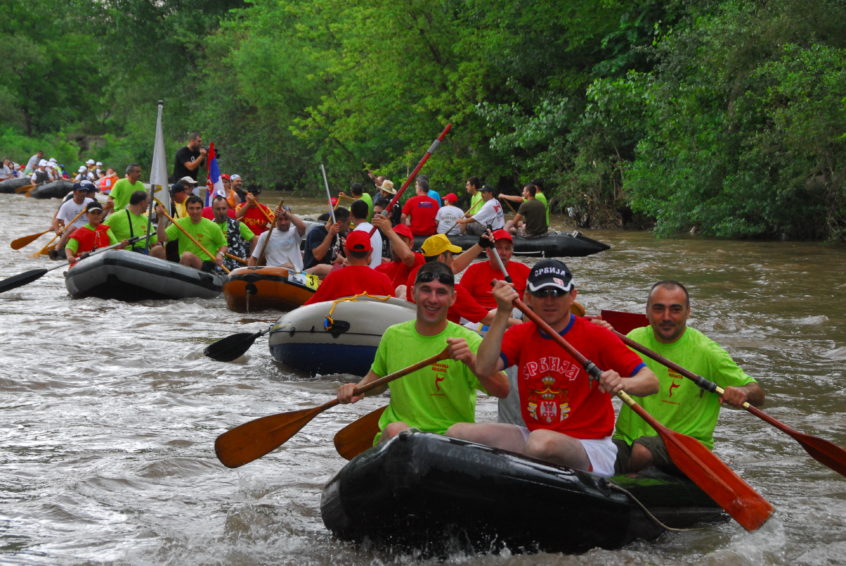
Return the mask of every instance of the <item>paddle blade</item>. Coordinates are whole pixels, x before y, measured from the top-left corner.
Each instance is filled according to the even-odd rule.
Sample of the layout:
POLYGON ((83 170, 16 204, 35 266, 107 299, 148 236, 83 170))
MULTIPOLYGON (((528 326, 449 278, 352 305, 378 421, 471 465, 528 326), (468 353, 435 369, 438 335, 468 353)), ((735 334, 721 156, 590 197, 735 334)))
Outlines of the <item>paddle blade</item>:
POLYGON ((0 293, 25 285, 38 279, 48 272, 48 269, 41 268, 41 269, 32 270, 19 274, 0 281, 0 293))
POLYGON ((232 361, 243 355, 253 344, 257 338, 264 333, 260 332, 257 333, 237 333, 215 342, 203 349, 206 356, 218 361, 232 361))
POLYGON ((362 417, 351 423, 339 431, 334 437, 334 443, 337 453, 346 459, 350 460, 359 454, 372 447, 374 438, 379 431, 379 419, 387 406, 378 409, 362 417))
POLYGON ((846 477, 846 450, 830 442, 820 438, 795 431, 791 431, 790 435, 799 442, 810 456, 819 462, 846 477))
POLYGON ((744 528, 750 531, 754 531, 763 525, 774 511, 772 505, 768 502, 723 462, 696 439, 661 427, 658 431, 674 464, 692 481, 706 493, 744 528))
POLYGON ((35 234, 33 234, 21 237, 14 240, 10 243, 11 248, 17 250, 22 248, 26 246, 46 233, 46 231, 35 234))
POLYGON ((263 417, 246 423, 221 434, 215 441, 215 452, 221 463, 230 468, 236 468, 259 458, 283 444, 322 411, 338 403, 336 399, 326 404, 313 408, 263 417))
POLYGON ((31 190, 36 186, 32 184, 28 184, 14 189, 14 192, 18 194, 31 191, 31 190))
POLYGON ((600 314, 603 320, 612 325, 616 331, 622 334, 627 334, 632 330, 639 327, 646 326, 650 323, 644 314, 602 309, 600 314))

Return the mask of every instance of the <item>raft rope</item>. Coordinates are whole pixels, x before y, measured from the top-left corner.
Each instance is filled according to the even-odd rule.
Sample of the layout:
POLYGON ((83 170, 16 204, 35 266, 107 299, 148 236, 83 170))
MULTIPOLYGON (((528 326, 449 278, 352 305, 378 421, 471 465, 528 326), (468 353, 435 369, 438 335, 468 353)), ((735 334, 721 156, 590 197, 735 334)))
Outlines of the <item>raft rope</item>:
POLYGON ((334 328, 335 322, 332 316, 337 305, 342 302, 356 302, 361 298, 367 298, 384 302, 394 297, 390 296, 383 296, 371 295, 365 292, 348 297, 344 297, 333 300, 329 311, 324 320, 324 325, 323 323, 324 330, 329 331, 334 328))
POLYGON ((659 519, 633 494, 628 490, 608 480, 607 484, 610 489, 620 491, 629 497, 640 507, 647 517, 654 521, 657 525, 666 530, 674 532, 686 532, 703 530, 704 527, 677 528, 668 526, 659 519))

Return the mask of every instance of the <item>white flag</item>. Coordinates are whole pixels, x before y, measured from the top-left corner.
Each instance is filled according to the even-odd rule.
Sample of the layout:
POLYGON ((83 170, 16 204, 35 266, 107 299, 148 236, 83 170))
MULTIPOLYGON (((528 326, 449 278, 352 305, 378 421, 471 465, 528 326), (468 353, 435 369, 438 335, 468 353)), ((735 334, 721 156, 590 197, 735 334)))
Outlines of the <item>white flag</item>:
POLYGON ((162 120, 163 108, 163 101, 159 101, 154 147, 150 177, 150 185, 153 198, 164 207, 168 214, 170 214, 170 198, 165 153, 165 146, 163 136, 162 120))

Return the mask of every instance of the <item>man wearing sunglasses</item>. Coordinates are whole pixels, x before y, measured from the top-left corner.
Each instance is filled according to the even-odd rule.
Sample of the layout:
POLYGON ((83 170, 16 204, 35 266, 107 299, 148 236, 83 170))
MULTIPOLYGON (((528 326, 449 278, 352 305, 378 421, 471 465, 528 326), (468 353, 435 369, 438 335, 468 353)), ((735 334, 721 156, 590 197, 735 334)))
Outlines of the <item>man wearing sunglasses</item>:
POLYGON ((421 267, 417 274, 413 292, 416 305, 416 319, 391 326, 385 331, 379 345, 370 372, 357 384, 344 384, 338 390, 338 400, 342 403, 356 402, 364 396, 353 396, 354 389, 388 374, 408 367, 447 348, 449 357, 389 383, 391 401, 379 421, 380 432, 375 441, 386 440, 411 427, 427 432, 443 433, 456 422, 471 422, 475 421, 476 389, 498 397, 506 397, 509 390, 507 378, 501 372, 495 371, 484 373, 478 371, 475 352, 482 340, 478 334, 447 320, 447 311, 455 299, 454 275, 449 267, 439 262, 430 262, 421 267))
POLYGON ((485 373, 517 365, 520 408, 525 426, 503 423, 476 424, 460 423, 449 428, 447 435, 482 443, 604 476, 612 476, 617 449, 611 439, 614 426, 614 411, 610 395, 622 390, 632 395, 643 396, 657 392, 659 380, 640 358, 607 329, 572 314, 570 310, 577 294, 572 275, 565 264, 556 260, 542 260, 530 270, 524 299, 528 307, 589 359, 604 369, 598 383, 593 382, 580 363, 531 321, 505 329, 516 293, 511 284, 496 280, 494 292, 498 307, 496 315, 478 351, 477 372, 485 373))

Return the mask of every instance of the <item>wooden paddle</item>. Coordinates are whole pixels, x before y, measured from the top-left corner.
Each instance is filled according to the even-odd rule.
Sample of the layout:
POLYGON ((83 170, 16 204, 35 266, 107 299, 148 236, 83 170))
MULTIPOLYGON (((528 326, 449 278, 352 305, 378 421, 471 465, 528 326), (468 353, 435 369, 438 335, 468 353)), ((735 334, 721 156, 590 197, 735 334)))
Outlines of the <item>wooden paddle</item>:
POLYGON ((373 440, 380 430, 378 425, 381 415, 387 409, 387 405, 373 411, 349 424, 334 435, 334 443, 337 453, 346 459, 349 460, 373 446, 373 440))
POLYGON ((225 257, 227 257, 234 260, 246 265, 248 263, 246 259, 240 257, 233 254, 227 253, 225 253, 225 257))
MULTIPOLYGON (((245 423, 222 434, 215 440, 215 451, 221 463, 230 468, 235 468, 259 458, 285 443, 317 415, 340 403, 336 398, 326 403, 313 408, 267 416, 245 423)), ((361 395, 373 389, 383 386, 389 382, 449 357, 448 347, 439 353, 414 364, 408 367, 375 380, 354 390, 354 395, 361 395)))
MULTIPOLYGON (((174 220, 162 207, 161 211, 163 215, 208 256, 211 258, 217 257, 213 254, 206 248, 201 244, 190 234, 180 225, 174 221, 174 220)), ((223 265, 218 265, 226 274, 230 273, 230 270, 223 265)))
POLYGON ((30 183, 31 184, 24 185, 15 189, 14 188, 14 192, 18 194, 22 193, 27 192, 27 193, 35 187, 35 185, 30 183))
POLYGON ((47 228, 47 230, 37 233, 21 237, 14 240, 10 243, 10 248, 17 250, 22 248, 26 246, 37 239, 41 236, 52 230, 47 228))
MULTIPOLYGON (((32 257, 37 257, 45 253, 48 253, 56 245, 52 243, 58 238, 64 235, 66 231, 68 231, 73 224, 78 219, 87 211, 83 206, 83 209, 79 211, 63 229, 59 232, 40 250, 32 255, 32 257)), ((28 244, 30 242, 27 242, 18 247, 22 247, 28 244)), ((50 231, 48 230, 39 234, 39 236, 50 231)), ((14 248, 14 241, 12 247, 14 248)))
MULTIPOLYGON (((784 432, 796 440, 812 458, 842 475, 846 476, 846 450, 826 440, 797 431, 765 413, 756 407, 746 402, 741 406, 747 411, 784 432)), ((651 358, 691 380, 703 389, 721 395, 725 393, 724 389, 713 382, 688 370, 633 340, 614 329, 615 334, 631 348, 651 358)), ((602 311, 604 320, 606 311, 602 311)))
MULTIPOLYGON (((265 253, 275 227, 275 222, 271 222, 271 225, 268 231, 261 248, 259 255, 257 259, 257 264, 261 265, 266 263, 265 253)), ((277 212, 274 216, 278 216, 278 211, 283 207, 284 203, 284 199, 280 201, 279 205, 277 208, 277 212)))
MULTIPOLYGON (((755 530, 764 524, 774 510, 771 504, 767 501, 723 462, 696 439, 670 430, 660 423, 623 391, 616 394, 637 414, 656 430, 666 447, 670 458, 676 466, 681 471, 707 494, 742 526, 749 531, 755 530)), ((584 367, 585 371, 594 378, 598 379, 602 372, 593 362, 587 359, 537 314, 526 306, 520 299, 516 298, 512 303, 530 319, 545 333, 553 339, 584 367)), ((497 259, 501 271, 510 283, 510 278, 494 246, 491 251, 497 259)))
MULTIPOLYGON (((0 281, 0 293, 25 285, 38 279, 50 271, 64 267, 72 262, 66 262, 48 269, 44 268, 31 270, 8 278, 0 281)), ((139 236, 102 248, 83 256, 88 257, 104 251, 133 243, 148 236, 139 236)))

